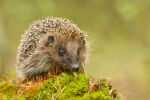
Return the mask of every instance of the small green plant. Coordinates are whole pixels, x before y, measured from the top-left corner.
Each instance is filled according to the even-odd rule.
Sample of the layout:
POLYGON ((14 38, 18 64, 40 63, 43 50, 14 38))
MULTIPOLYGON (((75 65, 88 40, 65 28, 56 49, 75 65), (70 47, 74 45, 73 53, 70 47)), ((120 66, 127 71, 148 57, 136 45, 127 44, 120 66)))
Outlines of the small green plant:
POLYGON ((24 100, 28 99, 39 100, 115 100, 119 100, 118 94, 116 91, 112 90, 112 87, 108 81, 104 79, 98 80, 95 79, 82 73, 72 74, 63 73, 59 75, 58 76, 49 78, 48 80, 35 82, 30 81, 25 84, 16 84, 13 82, 8 82, 6 81, 2 83, 0 83, 0 99, 13 99, 24 100))

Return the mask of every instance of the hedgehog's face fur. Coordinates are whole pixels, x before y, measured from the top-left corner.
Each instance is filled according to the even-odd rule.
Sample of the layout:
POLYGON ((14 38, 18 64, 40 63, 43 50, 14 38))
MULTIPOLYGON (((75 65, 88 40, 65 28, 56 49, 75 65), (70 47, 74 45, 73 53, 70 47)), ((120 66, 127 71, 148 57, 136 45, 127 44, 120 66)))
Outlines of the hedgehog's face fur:
POLYGON ((40 45, 40 49, 38 50, 45 52, 48 56, 49 59, 52 64, 57 66, 58 65, 62 67, 65 67, 74 71, 78 71, 79 67, 84 61, 86 57, 86 52, 87 48, 86 43, 85 36, 82 36, 80 33, 80 36, 77 36, 77 34, 74 34, 70 33, 70 35, 62 34, 64 35, 56 33, 56 35, 54 34, 48 34, 41 40, 40 45))

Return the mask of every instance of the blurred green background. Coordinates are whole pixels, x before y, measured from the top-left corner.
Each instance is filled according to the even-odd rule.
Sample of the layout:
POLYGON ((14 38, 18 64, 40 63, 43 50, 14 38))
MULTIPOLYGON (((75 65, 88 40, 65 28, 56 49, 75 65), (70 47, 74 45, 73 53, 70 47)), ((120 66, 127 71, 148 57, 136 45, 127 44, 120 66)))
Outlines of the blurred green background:
POLYGON ((89 63, 87 65, 87 71, 92 75, 96 77, 107 77, 111 80, 114 87, 118 89, 120 93, 125 99, 130 100, 146 100, 150 99, 150 36, 150 0, 0 0, 0 74, 2 77, 3 73, 15 73, 15 69, 17 48, 19 44, 21 37, 25 30, 29 27, 30 23, 37 19, 44 17, 50 16, 55 17, 60 17, 70 19, 89 35, 88 39, 91 41, 91 51, 89 59, 89 63))

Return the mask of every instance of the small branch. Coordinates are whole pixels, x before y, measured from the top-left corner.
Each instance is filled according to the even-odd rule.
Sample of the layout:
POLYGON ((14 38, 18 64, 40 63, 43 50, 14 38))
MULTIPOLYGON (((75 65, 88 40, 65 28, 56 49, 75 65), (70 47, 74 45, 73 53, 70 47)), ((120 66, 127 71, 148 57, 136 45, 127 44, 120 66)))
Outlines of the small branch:
POLYGON ((65 86, 57 96, 56 99, 57 100, 58 98, 62 93, 67 86, 65 86))
POLYGON ((41 90, 38 97, 38 100, 40 100, 41 90))
POLYGON ((27 89, 26 89, 20 93, 15 99, 19 98, 27 89))
POLYGON ((118 93, 122 100, 126 100, 127 99, 123 96, 118 92, 118 93))
POLYGON ((57 81, 60 91, 62 90, 59 83, 58 78, 57 76, 57 81))
POLYGON ((54 88, 58 91, 59 91, 56 87, 55 85, 50 82, 51 84, 51 86, 52 84, 54 88))
POLYGON ((52 93, 52 100, 56 100, 55 99, 54 97, 52 93))
POLYGON ((75 73, 77 72, 73 72, 73 74, 77 77, 79 76, 75 73))

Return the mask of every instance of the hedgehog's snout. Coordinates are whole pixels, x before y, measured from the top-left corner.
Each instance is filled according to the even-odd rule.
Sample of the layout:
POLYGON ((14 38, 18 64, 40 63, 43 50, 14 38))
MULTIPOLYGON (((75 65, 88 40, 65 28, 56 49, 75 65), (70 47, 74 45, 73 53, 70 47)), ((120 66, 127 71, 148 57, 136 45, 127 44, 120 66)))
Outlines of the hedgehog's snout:
POLYGON ((79 65, 77 64, 73 64, 72 69, 73 67, 73 71, 78 71, 79 69, 79 65))

